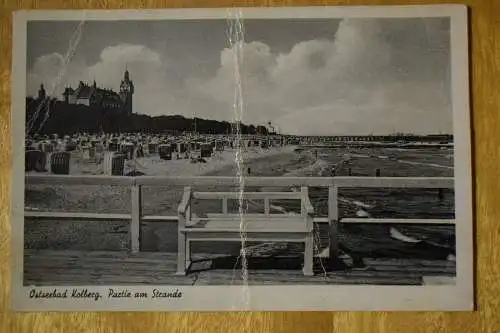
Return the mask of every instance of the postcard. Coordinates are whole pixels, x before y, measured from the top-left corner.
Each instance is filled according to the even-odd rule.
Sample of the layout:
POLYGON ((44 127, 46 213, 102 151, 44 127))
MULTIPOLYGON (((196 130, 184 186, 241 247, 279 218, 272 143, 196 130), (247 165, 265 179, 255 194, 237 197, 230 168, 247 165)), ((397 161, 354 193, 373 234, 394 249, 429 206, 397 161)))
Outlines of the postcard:
POLYGON ((460 5, 430 5, 426 6, 397 6, 126 10, 45 10, 19 11, 14 14, 12 113, 13 128, 12 301, 16 311, 216 311, 473 310, 473 226, 467 20, 467 7, 460 5))

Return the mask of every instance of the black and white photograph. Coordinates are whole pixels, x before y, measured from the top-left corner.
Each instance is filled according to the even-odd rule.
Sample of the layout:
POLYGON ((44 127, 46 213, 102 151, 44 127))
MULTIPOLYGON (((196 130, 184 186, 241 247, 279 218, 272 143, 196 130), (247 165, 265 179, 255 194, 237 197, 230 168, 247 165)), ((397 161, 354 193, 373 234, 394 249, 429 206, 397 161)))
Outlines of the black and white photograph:
POLYGON ((473 306, 473 224, 466 7, 455 5, 425 6, 252 8, 89 11, 22 11, 15 14, 13 70, 13 304, 17 310, 139 310, 471 310, 473 306))

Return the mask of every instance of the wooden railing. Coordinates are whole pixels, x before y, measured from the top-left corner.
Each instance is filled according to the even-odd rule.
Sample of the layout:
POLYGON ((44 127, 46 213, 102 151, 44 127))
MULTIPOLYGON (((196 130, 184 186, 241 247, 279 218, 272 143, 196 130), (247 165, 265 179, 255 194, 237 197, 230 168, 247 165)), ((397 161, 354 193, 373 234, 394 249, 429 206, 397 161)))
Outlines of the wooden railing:
MULTIPOLYGON (((131 214, 116 214, 69 212, 45 212, 25 211, 24 215, 29 218, 44 219, 96 220, 109 221, 130 221, 131 249, 134 253, 140 250, 140 222, 177 222, 178 216, 164 216, 142 215, 142 187, 180 186, 240 186, 239 178, 235 177, 204 176, 190 177, 160 177, 144 176, 136 177, 114 176, 76 175, 62 175, 30 174, 25 177, 26 184, 34 185, 41 184, 124 186, 131 186, 131 214)), ((407 219, 403 218, 391 219, 365 218, 343 218, 339 217, 338 200, 338 188, 415 188, 438 189, 454 188, 454 179, 450 177, 244 177, 244 185, 250 187, 299 187, 303 186, 312 187, 328 188, 328 217, 314 217, 314 223, 329 223, 330 233, 330 257, 335 257, 338 249, 337 238, 337 223, 393 223, 416 224, 454 224, 455 220, 441 219, 407 219)))

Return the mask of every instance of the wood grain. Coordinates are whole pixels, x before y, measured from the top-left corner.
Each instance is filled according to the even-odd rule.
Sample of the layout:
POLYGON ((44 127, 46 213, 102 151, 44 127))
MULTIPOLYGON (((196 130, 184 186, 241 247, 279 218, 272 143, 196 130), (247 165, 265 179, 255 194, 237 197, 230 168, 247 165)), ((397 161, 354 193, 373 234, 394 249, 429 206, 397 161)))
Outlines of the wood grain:
POLYGON ((1 222, 0 227, 0 267, 1 301, 0 332, 83 332, 87 333, 100 332, 265 332, 403 332, 500 332, 500 251, 499 246, 500 228, 499 181, 500 177, 499 158, 500 137, 497 130, 500 125, 500 54, 500 0, 470 0, 466 1, 442 0, 353 0, 347 1, 303 0, 276 1, 266 0, 241 0, 237 1, 221 0, 109 0, 0 0, 0 169, 1 222), (236 6, 325 5, 342 4, 360 5, 367 4, 423 4, 460 2, 470 6, 471 20, 473 133, 474 149, 477 263, 477 311, 472 313, 377 313, 373 312, 359 313, 350 312, 338 313, 107 313, 78 313, 18 314, 10 312, 10 217, 11 167, 10 80, 12 33, 11 10, 22 8, 103 8, 221 7, 236 6))
MULTIPOLYGON (((193 255, 193 262, 187 275, 176 275, 177 253, 158 253, 152 252, 128 253, 113 251, 71 251, 49 250, 26 250, 25 255, 25 283, 49 286, 55 282, 65 286, 100 285, 166 285, 174 283, 178 285, 237 285, 243 283, 242 276, 234 271, 237 260, 237 255, 217 255, 200 253, 193 255)), ((297 253, 282 254, 271 257, 268 256, 277 248, 263 246, 246 249, 250 254, 248 284, 266 284, 270 285, 297 284, 301 285, 322 283, 329 284, 396 284, 421 285, 422 279, 432 277, 442 279, 446 277, 454 277, 456 272, 454 265, 445 260, 426 261, 411 259, 394 260, 365 258, 363 262, 367 267, 354 267, 349 271, 335 271, 324 273, 318 264, 315 276, 304 276, 301 271, 303 256, 297 253)))

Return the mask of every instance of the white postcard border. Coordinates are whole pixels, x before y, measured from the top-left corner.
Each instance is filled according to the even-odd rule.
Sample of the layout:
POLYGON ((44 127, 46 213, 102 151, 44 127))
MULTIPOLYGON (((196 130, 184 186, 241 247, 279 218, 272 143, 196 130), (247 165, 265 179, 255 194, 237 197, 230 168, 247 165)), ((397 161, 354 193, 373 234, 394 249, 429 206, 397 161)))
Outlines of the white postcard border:
POLYGON ((434 310, 465 311, 473 309, 473 226, 469 90, 467 20, 467 7, 462 5, 419 5, 414 6, 298 7, 266 8, 131 10, 97 10, 17 11, 14 16, 13 44, 12 103, 12 144, 13 166, 12 200, 12 303, 14 310, 21 311, 220 311, 265 310, 318 311, 331 310, 341 311, 352 310, 434 310), (35 287, 39 291, 86 289, 90 292, 100 292, 104 297, 98 302, 88 299, 40 299, 30 298, 31 287, 23 286, 24 190, 24 139, 26 76, 26 58, 27 22, 31 20, 149 20, 172 19, 223 19, 236 17, 247 18, 304 18, 379 17, 389 18, 404 17, 451 17, 451 62, 453 113, 455 152, 455 188, 457 275, 456 284, 452 286, 358 286, 347 285, 301 286, 122 286, 35 287), (178 298, 142 299, 126 298, 118 299, 105 297, 110 288, 117 290, 127 289, 132 292, 146 292, 150 294, 153 289, 168 291, 179 290, 183 296, 178 298))

